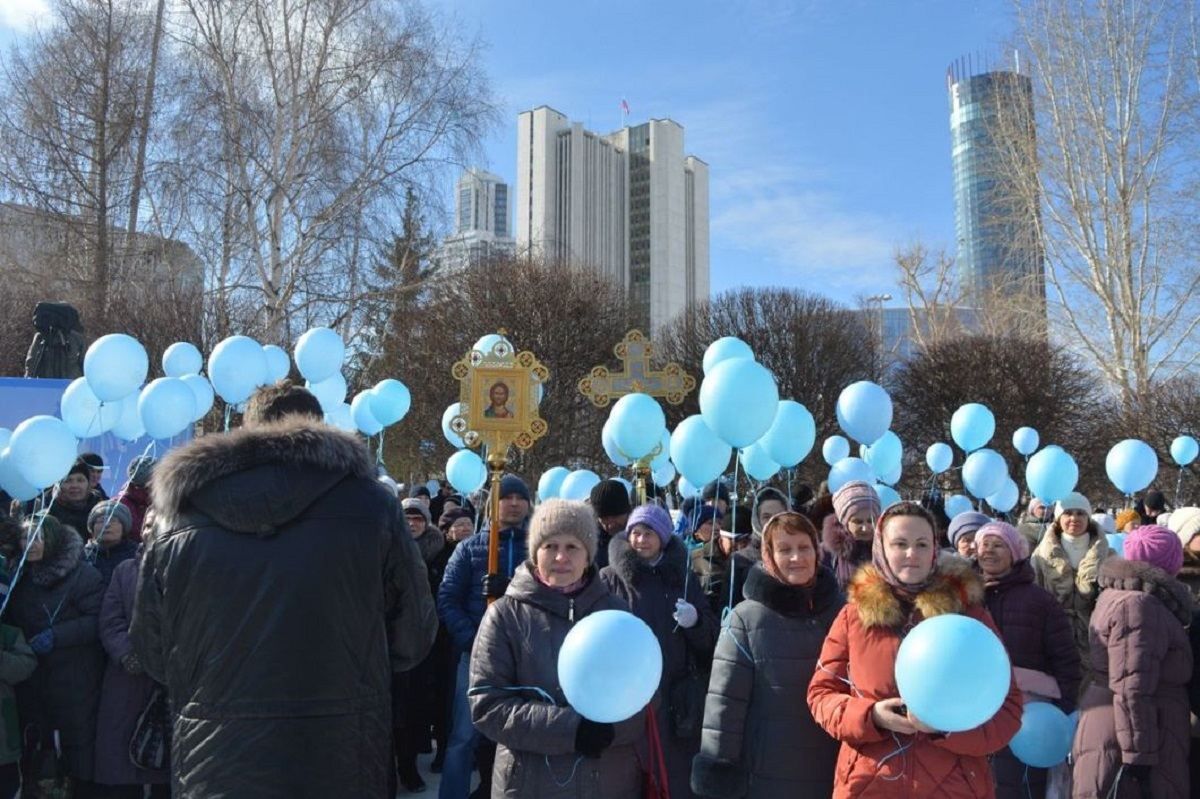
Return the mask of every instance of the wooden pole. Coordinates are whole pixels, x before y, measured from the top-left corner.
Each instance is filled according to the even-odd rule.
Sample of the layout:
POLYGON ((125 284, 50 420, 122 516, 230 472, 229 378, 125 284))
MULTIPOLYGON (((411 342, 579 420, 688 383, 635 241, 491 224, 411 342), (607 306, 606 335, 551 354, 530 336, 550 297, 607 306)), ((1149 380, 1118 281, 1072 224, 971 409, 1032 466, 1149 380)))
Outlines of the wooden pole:
MULTIPOLYGON (((488 551, 488 574, 495 574, 499 572, 500 566, 500 500, 501 482, 507 463, 507 448, 497 447, 488 453, 488 461, 490 477, 489 511, 490 517, 488 551)), ((494 602, 496 598, 488 597, 488 605, 494 602)))

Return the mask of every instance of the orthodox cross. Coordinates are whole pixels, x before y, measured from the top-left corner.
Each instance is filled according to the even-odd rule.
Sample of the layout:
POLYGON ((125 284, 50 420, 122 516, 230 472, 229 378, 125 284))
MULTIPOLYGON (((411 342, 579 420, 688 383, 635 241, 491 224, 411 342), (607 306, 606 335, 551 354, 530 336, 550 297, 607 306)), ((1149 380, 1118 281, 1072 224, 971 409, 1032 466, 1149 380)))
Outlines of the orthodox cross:
POLYGON ((606 366, 596 366, 578 384, 579 391, 597 407, 604 408, 613 400, 632 393, 643 393, 653 397, 665 399, 669 404, 679 405, 696 386, 696 381, 674 362, 669 363, 656 372, 651 366, 652 344, 639 330, 631 330, 612 350, 623 365, 621 372, 611 373, 606 366))

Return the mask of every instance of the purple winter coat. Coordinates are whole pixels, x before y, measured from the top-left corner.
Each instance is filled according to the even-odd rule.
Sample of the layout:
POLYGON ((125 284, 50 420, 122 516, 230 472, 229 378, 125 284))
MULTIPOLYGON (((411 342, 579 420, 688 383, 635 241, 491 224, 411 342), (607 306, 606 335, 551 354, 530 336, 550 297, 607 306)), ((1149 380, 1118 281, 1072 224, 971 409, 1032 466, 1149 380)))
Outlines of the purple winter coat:
POLYGON ((1101 566, 1098 583, 1102 590, 1090 620, 1089 653, 1094 681, 1083 693, 1080 722, 1073 745, 1073 796, 1130 799, 1146 795, 1159 799, 1185 799, 1190 798, 1188 760, 1190 727, 1187 685, 1192 675, 1193 659, 1185 625, 1191 622, 1192 599, 1185 585, 1145 562, 1109 559, 1101 566), (1136 766, 1148 766, 1150 783, 1141 790, 1129 769, 1136 766), (1111 789, 1119 776, 1117 791, 1111 789))
POLYGON ((133 651, 128 632, 137 588, 139 560, 135 558, 124 561, 117 565, 104 597, 99 616, 99 629, 101 641, 110 659, 104 675, 100 701, 95 750, 95 780, 108 785, 166 784, 169 780, 169 770, 149 771, 137 768, 129 758, 129 745, 139 717, 146 706, 155 686, 154 680, 144 674, 131 676, 121 664, 121 659, 133 651))

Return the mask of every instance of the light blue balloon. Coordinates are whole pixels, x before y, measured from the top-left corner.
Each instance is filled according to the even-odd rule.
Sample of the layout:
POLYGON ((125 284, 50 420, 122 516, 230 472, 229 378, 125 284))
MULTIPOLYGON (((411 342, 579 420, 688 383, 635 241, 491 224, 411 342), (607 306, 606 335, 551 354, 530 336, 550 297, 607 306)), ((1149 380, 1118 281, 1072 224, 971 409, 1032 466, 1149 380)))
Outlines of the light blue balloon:
POLYGON ((1031 427, 1021 427, 1013 433, 1012 442, 1014 447, 1019 454, 1026 456, 1030 455, 1037 450, 1040 442, 1040 437, 1037 431, 1031 427))
POLYGON ((25 420, 14 429, 8 448, 19 475, 30 485, 40 489, 53 485, 65 476, 78 457, 78 442, 64 421, 48 415, 38 415, 25 420))
POLYGON ((490 356, 493 355, 496 345, 503 345, 500 352, 507 352, 511 353, 513 349, 511 342, 506 338, 498 334, 486 334, 476 341, 471 350, 490 356))
POLYGON ((873 484, 876 480, 876 476, 870 466, 863 460, 853 457, 847 457, 840 460, 831 467, 828 479, 829 492, 834 493, 847 483, 855 481, 861 481, 873 484))
POLYGON ((1010 477, 1006 477, 1003 485, 999 490, 986 498, 987 503, 993 508, 998 511, 1006 513, 1016 506, 1019 500, 1019 488, 1014 480, 1010 477))
POLYGON ((746 473, 752 478, 759 481, 768 480, 778 472, 780 467, 767 455, 764 447, 759 442, 741 450, 739 455, 739 459, 746 473))
POLYGON ((680 476, 677 486, 678 491, 681 498, 686 499, 692 498, 700 495, 700 490, 683 476, 680 476))
POLYGON ((671 461, 670 444, 670 431, 664 427, 657 447, 658 453, 653 456, 650 462, 650 469, 655 470, 660 469, 671 461))
POLYGON ((1070 752, 1073 740, 1074 726, 1069 717, 1057 707, 1047 702, 1035 701, 1024 703, 1021 727, 1009 743, 1009 747, 1015 757, 1024 764, 1036 768, 1051 768, 1064 762, 1070 752))
POLYGON ((1200 453, 1200 445, 1194 437, 1186 435, 1182 435, 1174 439, 1170 449, 1172 457, 1176 464, 1182 467, 1188 465, 1194 461, 1200 453))
POLYGON ((701 413, 708 427, 731 447, 744 448, 758 441, 772 425, 778 406, 778 389, 772 373, 756 361, 746 358, 720 361, 707 375, 700 386, 699 401, 701 413))
POLYGON ((850 445, 846 438, 839 435, 831 435, 823 442, 822 454, 825 461, 831 467, 840 461, 848 457, 850 452, 850 445))
POLYGON ((877 475, 878 479, 882 482, 892 486, 896 485, 900 481, 902 474, 902 464, 898 464, 891 471, 877 475))
POLYGON ((654 633, 641 619, 629 612, 618 610, 601 610, 587 615, 570 629, 558 653, 557 666, 558 681, 570 706, 583 717, 598 723, 617 723, 631 718, 648 704, 658 688, 662 673, 662 652, 654 633))
POLYGON ((181 378, 165 377, 154 380, 143 389, 138 400, 138 413, 147 434, 154 439, 167 439, 184 431, 195 419, 195 396, 191 388, 181 378))
POLYGON ((632 459, 628 458, 620 449, 616 443, 613 431, 613 421, 610 415, 602 427, 602 446, 608 456, 614 465, 620 468, 628 466, 632 464, 632 459))
POLYGON ((1125 557, 1124 549, 1127 533, 1106 533, 1106 539, 1111 550, 1120 557, 1125 557))
POLYGON ((0 427, 0 454, 7 448, 12 436, 12 431, 7 428, 0 427))
POLYGON ((900 502, 902 499, 898 492, 890 486, 881 483, 877 483, 873 486, 880 501, 881 508, 886 508, 891 505, 900 502))
POLYGON ((236 405, 247 400, 256 389, 265 382, 267 371, 266 357, 261 345, 251 338, 239 335, 226 338, 215 347, 209 358, 207 372, 215 391, 229 404, 236 405))
POLYGON ((345 354, 345 346, 340 335, 335 331, 326 327, 316 327, 307 331, 298 339, 294 349, 295 362, 302 376, 312 383, 320 383, 341 370, 345 354))
POLYGON ((342 402, 330 411, 327 411, 325 417, 326 422, 332 426, 347 432, 357 432, 357 428, 354 420, 350 404, 342 402))
POLYGON ((975 497, 984 498, 1000 490, 1008 476, 1007 464, 1001 455, 993 450, 985 448, 974 451, 968 456, 963 466, 962 475, 964 486, 975 497))
POLYGON ((451 485, 461 494, 466 495, 478 490, 483 486, 488 476, 487 466, 476 452, 464 448, 451 455, 446 464, 446 476, 451 485))
POLYGON ((64 391, 60 399, 60 416, 76 438, 85 439, 95 437, 111 430, 120 419, 121 409, 121 401, 102 403, 95 395, 85 378, 81 377, 72 381, 64 391))
POLYGON ((710 344, 704 354, 702 364, 703 373, 707 375, 720 363, 726 360, 743 359, 754 359, 754 354, 750 346, 743 341, 735 337, 730 336, 720 338, 710 344))
POLYGON ((559 498, 576 501, 586 501, 590 499, 591 490, 600 482, 601 478, 590 470, 573 470, 562 482, 559 493, 559 498))
POLYGON ((903 447, 899 438, 894 432, 889 430, 884 433, 876 442, 870 445, 864 445, 861 449, 862 457, 879 476, 889 474, 902 466, 903 447))
POLYGON ((374 415, 371 408, 371 397, 369 389, 360 392, 355 396, 350 404, 352 418, 357 430, 368 436, 376 435, 383 430, 383 425, 374 415))
POLYGON ((949 469, 953 461, 953 451, 949 445, 943 442, 936 442, 928 447, 926 453, 926 462, 928 466, 933 474, 940 474, 949 469))
POLYGON ((40 493, 40 489, 30 484, 20 473, 8 447, 3 447, 0 451, 0 489, 4 490, 13 499, 24 502, 34 499, 40 493))
POLYGON ((1034 454, 1029 460, 1026 469, 1026 483, 1033 495, 1047 503, 1056 502, 1074 489, 1078 480, 1078 467, 1073 458, 1059 446, 1049 446, 1034 454))
POLYGON ((700 415, 693 415, 682 421, 671 434, 672 458, 678 471, 694 486, 703 486, 721 476, 727 469, 733 450, 711 430, 700 415))
POLYGON ((655 485, 659 487, 664 487, 670 484, 676 478, 676 471, 674 465, 668 462, 652 472, 652 479, 655 485))
POLYGON ((991 411, 984 405, 977 403, 969 403, 958 408, 952 416, 951 425, 952 438, 964 452, 971 452, 984 446, 991 440, 995 431, 995 419, 991 411))
POLYGON ((610 414, 609 421, 612 425, 612 437, 619 450, 631 459, 638 460, 646 456, 660 443, 662 434, 666 426, 665 415, 662 408, 655 399, 644 393, 631 393, 620 398, 614 405, 610 414))
POLYGON ((561 486, 566 477, 570 474, 570 470, 562 466, 555 466, 545 471, 539 479, 537 492, 539 501, 543 501, 559 497, 561 486))
POLYGON ((836 404, 836 414, 839 425, 844 432, 852 438, 862 444, 872 444, 885 434, 891 426, 893 415, 893 406, 889 395, 881 386, 869 381, 859 381, 843 389, 836 404))
POLYGON ((1113 446, 1106 457, 1106 472, 1113 485, 1126 495, 1131 495, 1148 487, 1156 478, 1158 470, 1158 459, 1154 449, 1139 439, 1126 439, 1113 446))
POLYGON ((632 502, 634 493, 634 486, 630 481, 620 476, 610 478, 619 483, 625 488, 628 495, 632 502))
POLYGON ((194 402, 194 413, 193 422, 198 421, 208 414, 214 404, 215 394, 213 387, 206 377, 198 374, 190 374, 179 379, 192 391, 194 402))
POLYGON ((169 377, 183 377, 190 374, 198 374, 203 367, 203 356, 197 347, 189 342, 176 342, 168 347, 164 352, 162 358, 162 366, 165 375, 169 377))
POLYGON ((815 442, 816 428, 813 416, 805 406, 793 400, 780 400, 771 426, 764 435, 762 441, 767 455, 782 467, 787 468, 795 467, 808 456, 815 442))
POLYGON ((907 634, 901 644, 895 661, 895 676, 900 695, 911 714, 935 729, 950 733, 971 730, 987 722, 999 711, 1009 691, 1012 673, 1010 661, 1003 643, 986 625, 968 616, 950 613, 923 620, 907 634))
POLYGON ((138 389, 146 379, 149 365, 148 356, 142 344, 132 337, 125 334, 108 334, 97 339, 89 346, 84 358, 84 374, 95 396, 102 402, 118 401, 138 389))
POLYGON ((454 418, 462 414, 462 407, 460 402, 450 404, 443 413, 441 422, 443 435, 451 445, 457 448, 461 448, 465 447, 465 441, 451 428, 451 424, 454 418))
POLYGON ((411 408, 411 395, 407 386, 398 380, 389 378, 381 381, 369 392, 371 412, 384 427, 400 422, 406 415, 411 408))
MULTIPOLYGON (((141 420, 138 410, 140 395, 135 393, 127 396, 118 403, 120 411, 120 417, 110 432, 119 439, 125 441, 134 441, 145 436, 146 432, 141 420)), ((188 377, 198 377, 196 374, 188 377)), ((212 392, 209 387, 210 398, 212 392)))
POLYGON ((340 372, 336 372, 317 384, 306 380, 306 389, 316 397, 321 405, 323 411, 328 414, 344 402, 346 398, 348 387, 345 379, 340 372))
POLYGON ((947 517, 951 519, 962 513, 974 511, 975 509, 969 498, 960 494, 953 494, 946 498, 944 504, 944 511, 947 517))
POLYGON ((270 344, 263 347, 267 367, 266 371, 265 384, 273 384, 288 377, 291 366, 290 358, 287 352, 277 345, 270 344))

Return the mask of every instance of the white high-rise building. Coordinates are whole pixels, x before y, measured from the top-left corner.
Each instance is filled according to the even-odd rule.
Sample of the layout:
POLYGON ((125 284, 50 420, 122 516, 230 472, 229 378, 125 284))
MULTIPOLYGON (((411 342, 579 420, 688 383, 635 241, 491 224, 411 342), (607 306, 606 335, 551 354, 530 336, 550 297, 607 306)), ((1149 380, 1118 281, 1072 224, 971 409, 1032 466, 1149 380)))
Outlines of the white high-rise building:
POLYGON ((672 120, 654 120, 605 135, 593 133, 555 110, 543 106, 519 115, 517 173, 517 246, 568 263, 590 267, 626 286, 641 318, 640 323, 654 331, 709 294, 708 164, 693 156, 684 156, 684 128, 672 120))
POLYGON ((516 244, 511 236, 508 185, 499 176, 477 169, 467 169, 457 182, 455 232, 444 240, 440 254, 440 261, 445 269, 453 270, 484 262, 493 257, 512 254, 516 244))

